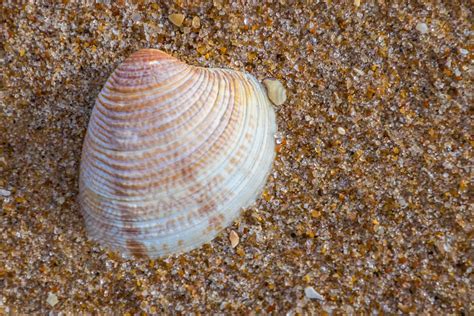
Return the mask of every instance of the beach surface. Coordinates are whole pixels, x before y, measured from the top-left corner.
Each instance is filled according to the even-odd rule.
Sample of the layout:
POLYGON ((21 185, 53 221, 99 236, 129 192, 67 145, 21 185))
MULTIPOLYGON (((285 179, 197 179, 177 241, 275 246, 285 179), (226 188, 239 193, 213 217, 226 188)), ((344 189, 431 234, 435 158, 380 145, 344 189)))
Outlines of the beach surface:
POLYGON ((469 107, 472 102, 473 55, 472 34, 474 16, 469 1, 407 1, 400 5, 390 1, 219 1, 193 2, 109 1, 89 5, 68 1, 22 3, 10 0, 2 4, 1 56, 3 62, 0 113, 0 313, 103 313, 130 315, 163 314, 337 314, 398 314, 469 315, 474 313, 472 188, 470 171, 473 142, 469 107), (275 136, 277 154, 269 180, 260 198, 212 242, 188 253, 155 260, 128 260, 88 240, 77 199, 79 169, 82 144, 96 96, 113 70, 130 54, 142 48, 158 48, 192 65, 229 68, 249 72, 259 79, 276 78, 286 87, 288 100, 276 108, 278 132, 275 136))

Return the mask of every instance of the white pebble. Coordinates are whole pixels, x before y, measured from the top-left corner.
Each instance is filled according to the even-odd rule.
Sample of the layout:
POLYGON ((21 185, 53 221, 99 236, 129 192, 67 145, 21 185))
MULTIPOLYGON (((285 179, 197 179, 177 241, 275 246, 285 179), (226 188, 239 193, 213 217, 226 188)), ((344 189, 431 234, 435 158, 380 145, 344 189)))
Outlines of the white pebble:
POLYGON ((460 52, 462 55, 467 55, 468 54, 468 50, 462 48, 461 47, 460 52))
POLYGON ((310 299, 324 300, 324 297, 322 295, 315 291, 315 289, 313 287, 309 286, 310 287, 306 287, 304 291, 305 292, 305 296, 310 299))
POLYGON ((58 298, 57 297, 54 293, 49 292, 47 300, 47 303, 53 307, 59 302, 58 298))
POLYGON ((286 100, 287 96, 286 94, 286 90, 281 82, 276 79, 272 78, 268 79, 263 80, 263 83, 267 90, 267 93, 268 97, 272 103, 278 106, 278 105, 282 105, 286 100))
POLYGON ((7 197, 11 195, 11 192, 7 190, 1 189, 0 190, 0 196, 7 197))
POLYGON ((345 135, 346 133, 345 129, 343 127, 339 127, 338 126, 337 131, 340 135, 345 135))
POLYGON ((56 200, 56 202, 60 205, 64 204, 65 200, 65 198, 61 196, 62 197, 58 197, 56 200))
POLYGON ((428 33, 429 29, 428 31, 428 26, 424 23, 419 23, 416 25, 416 29, 421 33, 424 34, 428 33))

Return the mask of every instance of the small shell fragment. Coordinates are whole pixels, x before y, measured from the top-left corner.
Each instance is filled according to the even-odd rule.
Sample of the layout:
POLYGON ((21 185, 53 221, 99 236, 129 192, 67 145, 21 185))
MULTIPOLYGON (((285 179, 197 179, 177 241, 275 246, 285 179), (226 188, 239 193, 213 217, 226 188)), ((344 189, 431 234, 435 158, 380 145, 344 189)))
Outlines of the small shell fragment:
POLYGON ((229 239, 231 243, 232 248, 235 248, 239 243, 240 239, 238 234, 233 230, 231 230, 229 235, 229 239))
POLYGON ((178 27, 182 26, 183 22, 185 18, 185 15, 183 14, 170 14, 168 17, 171 22, 176 26, 178 27))
POLYGON ((286 100, 287 96, 286 95, 286 90, 280 81, 276 79, 270 78, 272 79, 267 79, 263 80, 263 84, 264 84, 267 90, 267 93, 268 97, 272 103, 278 106, 279 105, 283 104, 286 100))
POLYGON ((305 291, 305 296, 310 299, 324 300, 324 297, 316 291, 313 287, 309 286, 305 288, 304 293, 305 291))

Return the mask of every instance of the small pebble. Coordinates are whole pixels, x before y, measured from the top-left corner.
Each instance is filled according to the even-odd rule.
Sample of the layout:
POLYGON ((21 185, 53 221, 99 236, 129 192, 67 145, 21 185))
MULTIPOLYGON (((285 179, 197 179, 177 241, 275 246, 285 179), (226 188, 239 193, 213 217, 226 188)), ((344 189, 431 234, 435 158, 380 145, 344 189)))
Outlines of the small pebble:
POLYGON ((337 131, 340 135, 345 135, 346 133, 345 129, 343 127, 339 127, 338 126, 337 131))
POLYGON ((231 243, 231 245, 234 249, 239 243, 239 239, 240 241, 239 235, 233 230, 231 230, 229 235, 229 239, 231 243))
POLYGON ((270 101, 276 105, 280 105, 283 104, 286 100, 287 96, 286 95, 286 90, 280 81, 272 78, 273 79, 267 79, 263 80, 263 84, 264 84, 267 90, 267 94, 270 101))
POLYGON ((192 20, 192 27, 196 29, 200 28, 201 23, 200 22, 200 18, 197 16, 195 16, 192 20))
POLYGON ((357 7, 359 7, 361 3, 361 1, 359 0, 354 0, 354 5, 357 7))
POLYGON ((461 48, 460 51, 461 54, 464 55, 468 55, 469 51, 468 53, 468 50, 461 48))
POLYGON ((174 25, 179 27, 182 26, 183 23, 185 18, 184 14, 170 14, 168 17, 169 19, 174 25))
POLYGON ((0 196, 7 197, 11 195, 11 192, 7 190, 1 189, 0 190, 0 196))
POLYGON ((360 76, 364 76, 365 75, 364 71, 363 71, 359 69, 354 67, 355 68, 353 68, 356 73, 360 76))
POLYGON ((59 301, 56 295, 55 294, 50 292, 48 295, 47 302, 47 303, 53 307, 59 302, 59 301))
POLYGON ((304 291, 305 292, 305 296, 310 299, 315 299, 323 301, 324 299, 324 297, 316 291, 313 287, 309 286, 310 287, 306 287, 304 291))
POLYGON ((428 31, 428 26, 424 23, 419 23, 416 25, 416 29, 421 33, 424 34, 428 33, 429 29, 428 31))
POLYGON ((60 205, 64 204, 65 200, 65 197, 61 197, 63 196, 59 197, 56 199, 56 202, 60 205))

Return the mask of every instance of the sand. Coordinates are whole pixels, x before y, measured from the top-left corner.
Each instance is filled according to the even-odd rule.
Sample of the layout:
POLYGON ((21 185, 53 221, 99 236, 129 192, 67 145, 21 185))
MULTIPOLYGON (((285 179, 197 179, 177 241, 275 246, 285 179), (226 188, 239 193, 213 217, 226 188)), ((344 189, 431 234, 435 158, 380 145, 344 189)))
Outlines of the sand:
POLYGON ((0 112, 0 313, 66 313, 163 314, 256 313, 295 314, 412 313, 468 315, 474 313, 473 266, 473 213, 469 205, 471 188, 472 141, 469 106, 472 101, 472 8, 467 1, 438 1, 436 5, 413 1, 398 5, 391 1, 274 1, 248 3, 216 1, 204 3, 177 1, 171 5, 146 1, 78 5, 74 1, 22 4, 7 1, 2 4, 2 78, 0 112), (146 47, 159 48, 193 65, 231 68, 248 72, 260 79, 278 78, 287 89, 287 102, 276 107, 279 132, 276 136, 277 154, 272 173, 261 198, 215 240, 194 251, 157 260, 127 260, 87 239, 77 199, 81 147, 95 98, 112 70, 134 51, 146 47), (233 231, 240 237, 236 245, 233 231))

